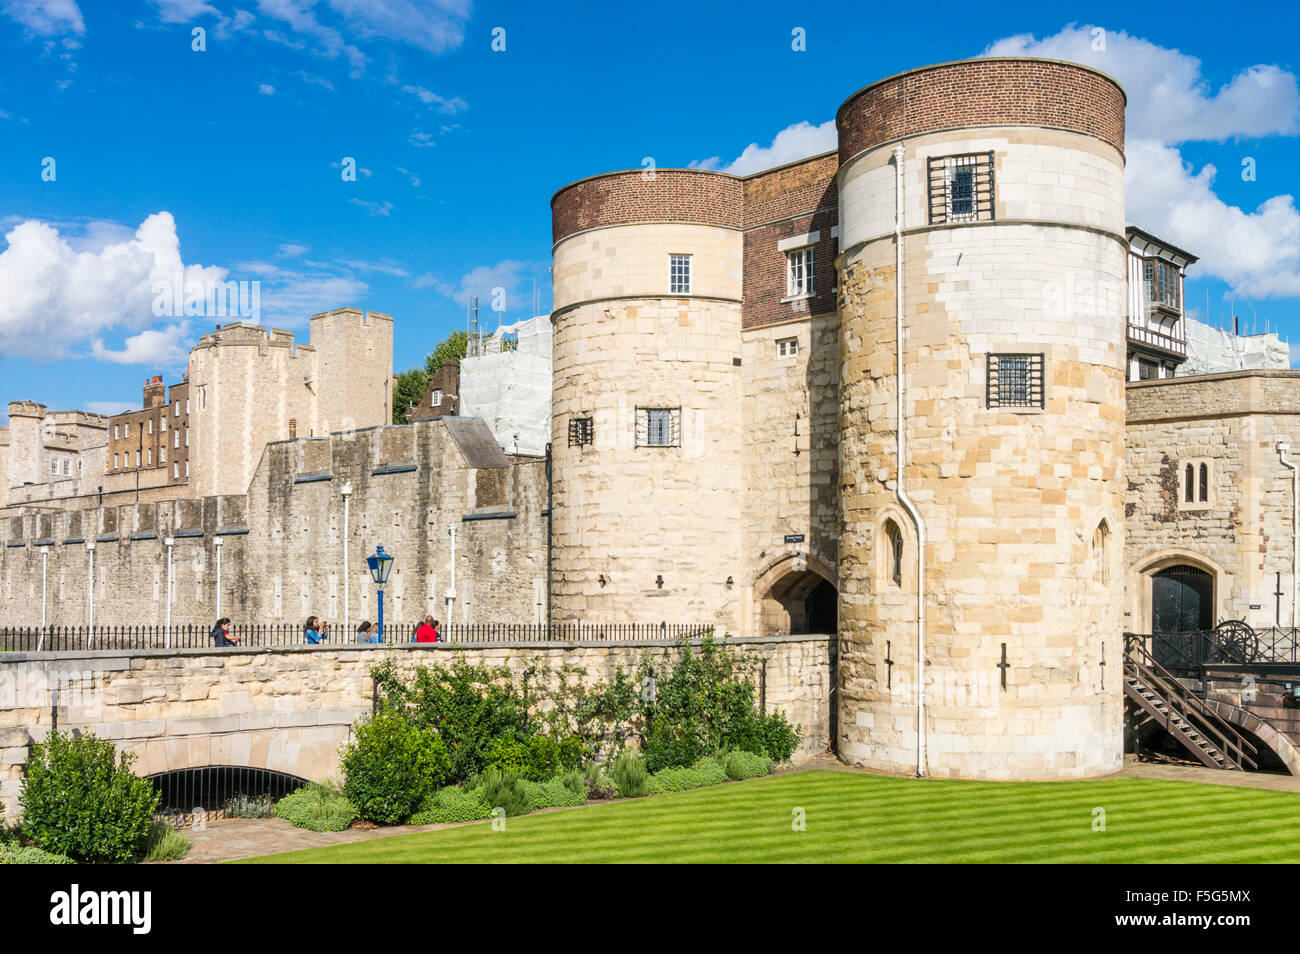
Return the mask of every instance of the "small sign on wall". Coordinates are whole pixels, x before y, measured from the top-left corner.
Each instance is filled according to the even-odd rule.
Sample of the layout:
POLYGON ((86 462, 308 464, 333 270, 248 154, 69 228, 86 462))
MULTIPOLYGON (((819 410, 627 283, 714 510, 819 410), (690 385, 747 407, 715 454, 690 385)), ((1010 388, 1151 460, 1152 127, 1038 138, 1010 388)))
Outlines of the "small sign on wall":
POLYGON ((785 544, 801 543, 805 541, 805 535, 801 534, 787 534, 784 538, 785 544))

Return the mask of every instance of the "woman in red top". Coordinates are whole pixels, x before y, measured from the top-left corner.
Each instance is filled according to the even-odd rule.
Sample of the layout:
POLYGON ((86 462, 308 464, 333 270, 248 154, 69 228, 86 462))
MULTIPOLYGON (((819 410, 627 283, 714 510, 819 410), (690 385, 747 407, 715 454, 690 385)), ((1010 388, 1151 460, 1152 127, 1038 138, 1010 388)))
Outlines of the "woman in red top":
POLYGON ((437 622, 430 616, 426 616, 423 622, 416 630, 415 639, 416 642, 438 642, 437 622))

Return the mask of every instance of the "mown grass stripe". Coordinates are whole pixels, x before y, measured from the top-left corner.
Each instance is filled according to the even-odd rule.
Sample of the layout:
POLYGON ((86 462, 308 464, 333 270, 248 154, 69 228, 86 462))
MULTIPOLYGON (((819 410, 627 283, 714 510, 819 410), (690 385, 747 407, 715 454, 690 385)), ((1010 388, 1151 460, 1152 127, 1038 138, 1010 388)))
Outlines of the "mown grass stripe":
POLYGON ((1300 797, 1290 793, 1163 780, 1125 779, 1043 783, 1000 783, 910 779, 813 770, 643 799, 625 800, 566 811, 510 818, 503 833, 486 823, 251 859, 266 862, 725 862, 748 861, 819 862, 1009 862, 1290 861, 1286 844, 1300 834, 1300 797), (791 831, 792 808, 806 812, 807 831, 791 831), (1092 809, 1106 809, 1106 832, 1092 831, 1092 809))

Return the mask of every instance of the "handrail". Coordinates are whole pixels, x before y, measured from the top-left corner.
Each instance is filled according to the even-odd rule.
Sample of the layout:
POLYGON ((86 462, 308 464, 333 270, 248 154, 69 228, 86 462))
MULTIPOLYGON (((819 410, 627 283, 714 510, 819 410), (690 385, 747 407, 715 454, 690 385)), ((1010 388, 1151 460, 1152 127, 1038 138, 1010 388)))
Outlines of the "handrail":
POLYGON ((1158 662, 1154 659, 1144 639, 1134 634, 1125 634, 1125 663, 1133 668, 1134 674, 1152 684, 1152 688, 1161 691, 1165 702, 1174 712, 1218 744, 1219 750, 1238 765, 1246 764, 1257 769, 1258 765, 1246 752, 1257 756, 1258 750, 1220 716, 1211 709, 1158 662))

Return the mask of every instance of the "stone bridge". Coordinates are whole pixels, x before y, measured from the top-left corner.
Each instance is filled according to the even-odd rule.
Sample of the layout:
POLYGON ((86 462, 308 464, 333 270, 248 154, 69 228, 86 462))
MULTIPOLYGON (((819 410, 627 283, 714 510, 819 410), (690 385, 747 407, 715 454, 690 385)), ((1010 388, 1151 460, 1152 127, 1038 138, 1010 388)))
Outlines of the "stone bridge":
MULTIPOLYGON (((632 670, 646 653, 663 662, 679 655, 680 644, 643 640, 592 642, 500 642, 469 644, 411 644, 155 650, 98 650, 52 653, 0 653, 0 802, 9 818, 16 817, 23 767, 32 743, 43 740, 53 726, 91 732, 136 755, 135 772, 144 775, 211 766, 260 768, 313 780, 328 778, 338 770, 340 746, 349 740, 356 720, 371 710, 373 691, 370 667, 388 657, 404 667, 451 662, 457 652, 471 662, 522 668, 538 657, 553 668, 569 663, 582 668, 592 680, 612 675, 618 665, 632 670)), ((780 710, 802 727, 801 755, 811 755, 828 747, 831 729, 831 687, 830 636, 798 636, 738 638, 728 641, 749 658, 768 709, 780 710)))

